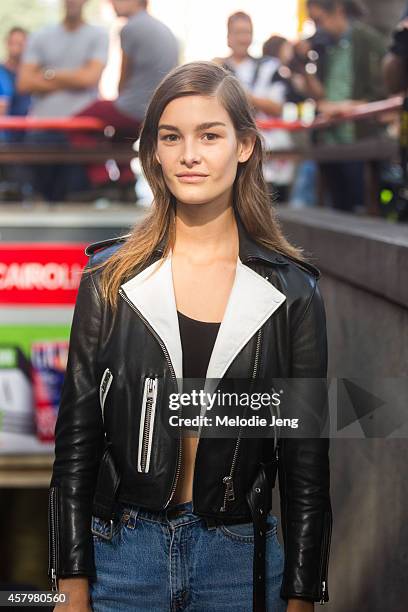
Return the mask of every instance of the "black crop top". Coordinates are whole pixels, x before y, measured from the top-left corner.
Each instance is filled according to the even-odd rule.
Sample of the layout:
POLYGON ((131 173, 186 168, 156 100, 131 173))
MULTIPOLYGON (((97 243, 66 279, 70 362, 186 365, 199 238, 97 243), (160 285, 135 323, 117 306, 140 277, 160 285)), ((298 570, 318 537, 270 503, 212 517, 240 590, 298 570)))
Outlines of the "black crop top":
POLYGON ((206 322, 193 319, 178 311, 177 310, 183 355, 183 378, 205 378, 209 361, 221 322, 206 322))

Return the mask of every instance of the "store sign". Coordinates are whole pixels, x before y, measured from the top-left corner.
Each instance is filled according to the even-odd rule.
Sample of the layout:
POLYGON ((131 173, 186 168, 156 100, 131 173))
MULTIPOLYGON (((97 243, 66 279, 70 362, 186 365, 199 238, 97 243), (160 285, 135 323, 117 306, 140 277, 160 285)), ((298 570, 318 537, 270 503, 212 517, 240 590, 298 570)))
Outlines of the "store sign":
POLYGON ((85 244, 25 243, 0 243, 0 305, 9 306, 13 304, 54 305, 74 305, 82 271, 89 258, 84 254, 85 244))

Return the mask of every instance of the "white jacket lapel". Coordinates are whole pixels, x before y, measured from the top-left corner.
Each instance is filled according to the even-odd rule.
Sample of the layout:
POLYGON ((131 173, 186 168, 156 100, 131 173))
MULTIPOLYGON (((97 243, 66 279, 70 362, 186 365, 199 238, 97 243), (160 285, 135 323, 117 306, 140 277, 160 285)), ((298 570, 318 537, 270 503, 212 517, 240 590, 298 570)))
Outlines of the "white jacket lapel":
MULTIPOLYGON (((250 339, 266 321, 282 304, 286 300, 286 296, 264 278, 247 266, 238 258, 235 278, 227 306, 219 330, 208 365, 206 379, 221 379, 236 356, 250 339)), ((121 286, 123 291, 162 340, 168 352, 177 378, 182 380, 182 350, 173 281, 170 254, 156 271, 159 262, 154 263, 121 286)))
POLYGON ((171 255, 164 260, 158 269, 159 262, 155 262, 121 286, 129 299, 141 313, 162 340, 169 354, 177 379, 182 379, 182 350, 176 304, 173 283, 171 265, 171 255))

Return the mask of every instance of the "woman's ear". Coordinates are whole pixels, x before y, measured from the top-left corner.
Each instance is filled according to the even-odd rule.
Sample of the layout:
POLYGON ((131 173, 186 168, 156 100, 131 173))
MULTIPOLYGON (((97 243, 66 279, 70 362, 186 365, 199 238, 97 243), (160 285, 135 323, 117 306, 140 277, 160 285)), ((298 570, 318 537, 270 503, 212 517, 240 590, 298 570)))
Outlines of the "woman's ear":
POLYGON ((249 135, 241 138, 238 144, 238 162, 242 163, 247 161, 250 157, 253 151, 255 144, 256 139, 255 135, 249 135))
POLYGON ((157 152, 157 149, 155 152, 155 157, 159 165, 161 165, 161 162, 157 152))

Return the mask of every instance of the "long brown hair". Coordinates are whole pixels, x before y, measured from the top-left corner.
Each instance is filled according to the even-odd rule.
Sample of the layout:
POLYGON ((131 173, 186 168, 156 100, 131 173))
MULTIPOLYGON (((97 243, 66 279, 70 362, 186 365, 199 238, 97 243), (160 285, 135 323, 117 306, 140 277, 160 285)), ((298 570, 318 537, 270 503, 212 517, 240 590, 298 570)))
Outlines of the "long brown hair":
POLYGON ((104 261, 87 269, 91 272, 103 266, 101 277, 101 295, 115 308, 120 285, 139 267, 143 267, 160 241, 164 239, 163 261, 173 247, 175 240, 175 225, 176 199, 166 186, 161 167, 155 156, 159 120, 167 104, 179 97, 195 95, 216 95, 231 117, 238 138, 250 135, 255 135, 255 145, 249 160, 239 164, 233 187, 233 204, 246 230, 253 239, 264 246, 301 261, 305 261, 302 250, 290 244, 283 235, 263 177, 262 165, 263 161, 262 137, 256 126, 246 94, 236 77, 214 62, 201 61, 184 64, 172 70, 157 87, 149 103, 140 135, 139 156, 142 168, 153 193, 153 202, 149 213, 133 227, 123 245, 104 261))

